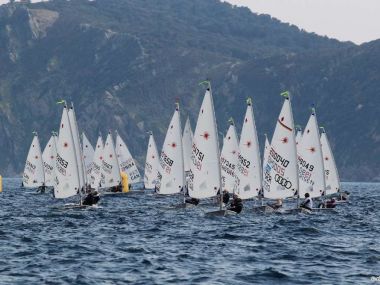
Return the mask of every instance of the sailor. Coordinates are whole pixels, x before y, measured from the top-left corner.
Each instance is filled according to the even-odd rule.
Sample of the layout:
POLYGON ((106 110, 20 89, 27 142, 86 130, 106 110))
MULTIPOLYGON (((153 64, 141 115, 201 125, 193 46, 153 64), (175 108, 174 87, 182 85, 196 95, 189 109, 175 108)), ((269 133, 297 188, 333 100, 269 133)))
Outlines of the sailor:
POLYGON ((311 197, 310 199, 310 195, 309 193, 305 193, 305 198, 303 202, 301 203, 300 207, 303 208, 310 210, 312 210, 313 206, 313 202, 311 197))
POLYGON ((110 190, 110 192, 122 192, 122 186, 120 181, 119 185, 111 187, 110 190))
POLYGON ((269 203, 268 206, 276 210, 282 207, 283 203, 283 200, 281 199, 277 199, 275 203, 269 203))
POLYGON ((237 213, 240 213, 242 211, 243 205, 242 201, 237 194, 233 194, 233 199, 228 210, 233 211, 237 213))
POLYGON ((37 189, 37 193, 45 193, 46 189, 46 187, 43 183, 43 185, 38 187, 37 189))
POLYGON ((97 204, 100 199, 99 193, 95 190, 94 192, 90 192, 84 199, 82 204, 87 206, 91 206, 97 204))
POLYGON ((230 195, 229 193, 226 189, 224 190, 223 191, 223 198, 222 196, 223 200, 223 202, 226 206, 227 205, 230 199, 230 195))
POLYGON ((193 198, 189 198, 185 200, 186 203, 194 205, 198 205, 200 201, 199 199, 193 198))

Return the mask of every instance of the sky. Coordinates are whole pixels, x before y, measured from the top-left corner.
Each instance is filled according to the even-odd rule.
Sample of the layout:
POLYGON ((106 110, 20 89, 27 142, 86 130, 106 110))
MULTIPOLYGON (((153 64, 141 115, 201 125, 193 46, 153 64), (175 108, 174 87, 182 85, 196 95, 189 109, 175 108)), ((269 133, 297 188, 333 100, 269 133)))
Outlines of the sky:
MULTIPOLYGON (((250 7, 251 10, 260 14, 268 14, 284 22, 293 24, 309 32, 313 32, 343 41, 351 41, 358 44, 378 39, 380 39, 380 0, 222 0, 233 4, 250 7)), ((0 0, 0 4, 7 3, 9 0, 0 0)))
POLYGON ((268 14, 284 22, 293 24, 309 32, 313 32, 343 41, 351 41, 358 44, 378 39, 380 39, 380 0, 224 0, 227 2, 242 6, 247 6, 253 11, 260 14, 268 14))

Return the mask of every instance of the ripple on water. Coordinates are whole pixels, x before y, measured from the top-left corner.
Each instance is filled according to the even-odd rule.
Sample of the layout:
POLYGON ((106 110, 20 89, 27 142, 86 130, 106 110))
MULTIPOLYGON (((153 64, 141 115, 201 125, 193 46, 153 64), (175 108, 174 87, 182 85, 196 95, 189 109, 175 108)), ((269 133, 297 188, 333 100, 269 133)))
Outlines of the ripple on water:
POLYGON ((0 284, 189 284, 365 284, 371 284, 370 277, 379 275, 380 253, 378 243, 380 232, 380 213, 371 209, 380 202, 379 184, 344 184, 343 188, 352 193, 351 204, 340 205, 336 211, 311 215, 298 214, 290 215, 263 215, 246 210, 255 204, 248 200, 241 215, 219 218, 206 218, 204 213, 217 208, 210 205, 190 209, 174 210, 169 208, 182 200, 178 197, 157 198, 152 195, 120 195, 102 197, 100 206, 84 210, 63 208, 64 203, 72 203, 76 200, 64 201, 55 200, 49 195, 35 195, 19 189, 20 180, 4 179, 4 192, 0 194, 0 284))

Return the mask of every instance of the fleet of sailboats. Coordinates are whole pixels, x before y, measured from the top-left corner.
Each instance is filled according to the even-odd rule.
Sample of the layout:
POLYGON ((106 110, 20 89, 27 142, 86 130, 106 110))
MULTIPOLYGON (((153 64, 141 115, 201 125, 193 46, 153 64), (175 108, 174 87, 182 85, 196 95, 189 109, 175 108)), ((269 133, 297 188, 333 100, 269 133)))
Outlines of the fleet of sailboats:
POLYGON ((182 193, 186 199, 184 204, 197 205, 202 201, 207 200, 219 203, 219 210, 210 212, 211 215, 225 215, 231 212, 223 203, 226 193, 233 194, 234 199, 246 200, 255 199, 270 201, 275 200, 281 202, 286 199, 297 200, 307 197, 321 199, 341 192, 340 180, 331 147, 324 129, 319 127, 314 107, 303 133, 299 126, 295 126, 289 92, 283 92, 284 101, 271 140, 265 135, 265 145, 261 160, 258 134, 255 121, 252 100, 248 99, 239 139, 234 121, 230 119, 227 133, 224 137, 221 152, 219 146, 219 136, 210 81, 203 81, 207 86, 193 134, 188 116, 182 133, 179 104, 177 103, 167 131, 160 155, 152 132, 150 131, 145 163, 144 176, 142 180, 137 164, 119 133, 115 132, 116 142, 110 130, 104 143, 100 133, 94 149, 86 135, 82 133, 81 140, 73 103, 70 107, 64 102, 58 135, 53 132, 42 154, 37 133, 35 133, 28 154, 23 175, 23 187, 43 189, 52 186, 55 198, 67 198, 79 195, 81 206, 85 195, 85 200, 94 193, 98 195, 98 190, 114 192, 129 192, 129 184, 138 184, 143 181, 144 189, 153 189, 157 194, 170 195, 182 193))

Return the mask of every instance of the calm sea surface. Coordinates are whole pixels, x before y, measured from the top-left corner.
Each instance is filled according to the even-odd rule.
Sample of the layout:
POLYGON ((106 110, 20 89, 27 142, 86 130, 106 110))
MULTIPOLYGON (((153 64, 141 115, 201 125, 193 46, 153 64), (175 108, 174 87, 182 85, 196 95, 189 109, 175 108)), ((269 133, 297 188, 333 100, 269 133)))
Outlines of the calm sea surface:
POLYGON ((204 213, 213 207, 199 207, 194 209, 170 210, 169 206, 180 202, 178 197, 159 198, 146 194, 133 194, 103 197, 98 208, 64 210, 59 207, 71 201, 54 200, 50 194, 38 195, 19 188, 21 181, 17 179, 4 179, 4 191, 0 195, 0 284, 242 284, 380 284, 370 278, 380 275, 380 184, 344 183, 342 188, 352 193, 350 205, 341 205, 334 211, 315 214, 271 215, 256 214, 248 210, 254 203, 249 201, 240 215, 221 218, 206 218, 204 213))

